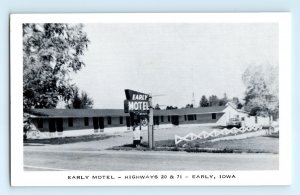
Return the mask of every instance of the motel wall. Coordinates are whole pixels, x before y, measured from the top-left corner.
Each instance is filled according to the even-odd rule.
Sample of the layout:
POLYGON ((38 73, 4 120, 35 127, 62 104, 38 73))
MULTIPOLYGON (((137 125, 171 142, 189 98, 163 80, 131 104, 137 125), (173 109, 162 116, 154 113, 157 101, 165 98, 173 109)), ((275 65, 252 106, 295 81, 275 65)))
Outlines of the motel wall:
MULTIPOLYGON (((88 118, 88 125, 85 125, 85 117, 69 117, 73 119, 73 125, 71 126, 69 126, 69 118, 62 118, 63 122, 63 131, 75 130, 94 129, 93 118, 93 117, 86 117, 87 118, 88 118)), ((119 116, 117 117, 111 117, 111 122, 109 125, 109 121, 108 117, 103 117, 104 119, 104 128, 111 127, 119 127, 123 126, 126 127, 126 116, 119 116), (120 117, 121 117, 123 122, 121 125, 120 122, 120 117)), ((42 132, 48 132, 50 131, 49 122, 49 118, 32 118, 33 128, 37 129, 42 132), (38 120, 42 120, 42 127, 39 127, 38 122, 38 120)), ((56 128, 57 130, 57 124, 55 124, 56 128)), ((57 119, 59 118, 55 118, 53 119, 57 119)))
MULTIPOLYGON (((205 114, 197 114, 179 115, 178 117, 179 125, 182 124, 216 124, 217 126, 216 122, 222 117, 224 113, 207 113, 205 114)), ((172 117, 176 117, 174 116, 168 115, 170 116, 166 116, 160 115, 162 116, 157 115, 155 116, 154 117, 154 124, 157 125, 157 121, 157 120, 159 121, 158 123, 161 124, 171 124, 172 122, 172 117)))
MULTIPOLYGON (((249 117, 247 113, 237 110, 231 106, 227 106, 222 112, 216 113, 202 113, 204 114, 190 113, 183 115, 154 115, 154 125, 167 124, 172 124, 172 117, 178 118, 179 125, 184 124, 207 124, 219 126, 226 126, 230 118, 239 118, 242 122, 242 126, 255 126, 259 125, 268 126, 269 124, 269 118, 250 116, 249 117)), ((63 123, 63 131, 78 130, 94 130, 93 117, 66 117, 62 118, 63 123), (69 118, 73 119, 73 125, 69 125, 69 118), (85 124, 85 118, 88 118, 88 125, 85 124)), ((123 115, 123 116, 99 116, 96 118, 102 117, 104 120, 104 129, 100 129, 99 123, 98 125, 98 129, 95 129, 94 132, 110 132, 109 127, 124 127, 124 130, 129 129, 125 126, 127 126, 127 122, 126 118, 129 116, 123 115), (120 117, 122 118, 122 124, 120 118, 120 117)), ((50 132, 49 117, 44 117, 32 116, 33 127, 37 129, 42 132, 50 132), (39 120, 42 120, 42 128, 38 123, 39 120)), ((60 118, 52 118, 52 119, 57 120, 60 118)), ((57 126, 57 124, 54 125, 57 126)))

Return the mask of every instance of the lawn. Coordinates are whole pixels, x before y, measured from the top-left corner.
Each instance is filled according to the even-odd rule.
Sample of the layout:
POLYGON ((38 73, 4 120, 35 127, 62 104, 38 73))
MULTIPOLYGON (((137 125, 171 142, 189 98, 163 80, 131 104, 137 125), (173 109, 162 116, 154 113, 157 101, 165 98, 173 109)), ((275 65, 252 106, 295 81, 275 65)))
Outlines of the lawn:
MULTIPOLYGON (((184 136, 190 133, 198 134, 203 131, 210 132, 216 129, 221 130, 220 128, 208 126, 182 126, 176 127, 172 127, 156 129, 154 132, 156 149, 154 150, 171 151, 203 152, 224 152, 230 153, 235 152, 262 153, 266 152, 269 153, 278 153, 279 147, 279 142, 278 135, 267 137, 255 137, 246 139, 223 141, 209 142, 209 140, 195 140, 191 142, 180 143, 179 145, 175 146, 174 135, 184 136)), ((24 141, 24 146, 28 146, 32 147, 42 145, 52 149, 90 151, 110 149, 121 150, 135 150, 137 149, 132 147, 132 131, 127 131, 125 132, 120 132, 116 134, 106 134, 108 133, 81 136, 60 138, 38 139, 34 140, 30 139, 24 141)), ((147 129, 142 130, 143 142, 143 146, 137 150, 149 150, 147 147, 147 129)))
MULTIPOLYGON (((177 151, 196 152, 200 152, 223 153, 268 153, 279 154, 279 139, 272 137, 261 137, 254 137, 245 139, 235 140, 227 140, 212 142, 204 142, 199 140, 195 140, 181 145, 175 145, 174 140, 163 140, 155 142, 155 151, 177 151)), ((142 150, 144 151, 151 150, 147 148, 147 143, 143 142, 140 148, 136 148, 131 144, 127 144, 120 146, 116 146, 109 149, 115 150, 142 150)))
POLYGON ((196 140, 188 146, 185 147, 190 148, 207 148, 221 150, 227 150, 231 151, 232 150, 237 152, 266 153, 274 153, 278 154, 279 150, 279 140, 278 138, 266 137, 254 137, 250 138, 237 140, 231 140, 212 142, 206 142, 202 143, 196 140))
POLYGON ((80 136, 64 137, 60 137, 44 139, 27 139, 23 141, 25 146, 27 145, 34 144, 46 144, 57 145, 74 143, 83 142, 99 141, 100 140, 108 139, 118 135, 107 135, 102 134, 98 135, 86 135, 80 136))

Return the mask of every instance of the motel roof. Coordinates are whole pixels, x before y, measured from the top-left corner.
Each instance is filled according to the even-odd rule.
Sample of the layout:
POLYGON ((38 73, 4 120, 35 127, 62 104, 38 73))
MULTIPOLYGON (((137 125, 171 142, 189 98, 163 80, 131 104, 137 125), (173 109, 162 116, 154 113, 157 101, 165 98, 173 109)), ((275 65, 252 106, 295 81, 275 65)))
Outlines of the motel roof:
MULTIPOLYGON (((83 117, 92 117, 109 116, 113 117, 120 116, 129 116, 129 114, 128 113, 124 113, 124 109, 33 109, 27 112, 33 116, 33 117, 50 118, 57 118, 72 117, 76 118, 83 117)), ((187 108, 168 110, 154 110, 154 116, 183 115, 200 114, 219 113, 223 113, 226 106, 217 106, 213 107, 207 107, 191 108, 187 108)))

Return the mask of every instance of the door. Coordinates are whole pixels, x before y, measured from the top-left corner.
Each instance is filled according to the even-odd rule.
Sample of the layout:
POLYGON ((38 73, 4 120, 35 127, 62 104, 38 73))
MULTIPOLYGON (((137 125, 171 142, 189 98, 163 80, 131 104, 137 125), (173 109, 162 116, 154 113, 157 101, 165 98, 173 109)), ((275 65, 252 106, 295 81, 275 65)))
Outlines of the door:
POLYGON ((56 118, 56 123, 57 131, 59 132, 63 132, 63 119, 62 118, 58 118, 57 120, 56 118))
POLYGON ((98 119, 98 117, 93 117, 93 125, 95 130, 98 130, 99 126, 98 119))
POLYGON ((56 130, 55 119, 51 118, 49 120, 49 131, 52 132, 56 132, 56 130))
POLYGON ((171 116, 171 118, 172 124, 177 126, 178 124, 179 126, 179 116, 177 115, 173 115, 175 116, 171 116))
POLYGON ((99 125, 100 129, 104 129, 104 117, 99 117, 99 125))

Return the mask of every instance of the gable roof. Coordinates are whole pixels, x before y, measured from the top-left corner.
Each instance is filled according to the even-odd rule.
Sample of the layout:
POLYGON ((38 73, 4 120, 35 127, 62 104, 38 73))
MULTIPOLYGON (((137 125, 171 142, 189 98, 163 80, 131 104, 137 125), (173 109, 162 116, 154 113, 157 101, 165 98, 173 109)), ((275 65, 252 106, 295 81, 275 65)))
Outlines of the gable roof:
MULTIPOLYGON (((124 116, 129 116, 129 114, 128 113, 124 113, 124 109, 33 109, 27 112, 33 116, 34 117, 51 118, 55 118, 62 117, 60 118, 71 117, 92 117, 109 116, 113 117, 124 116)), ((179 115, 202 114, 217 113, 223 113, 226 106, 217 106, 215 107, 207 107, 191 108, 187 108, 168 110, 154 110, 154 116, 158 116, 179 115)))

